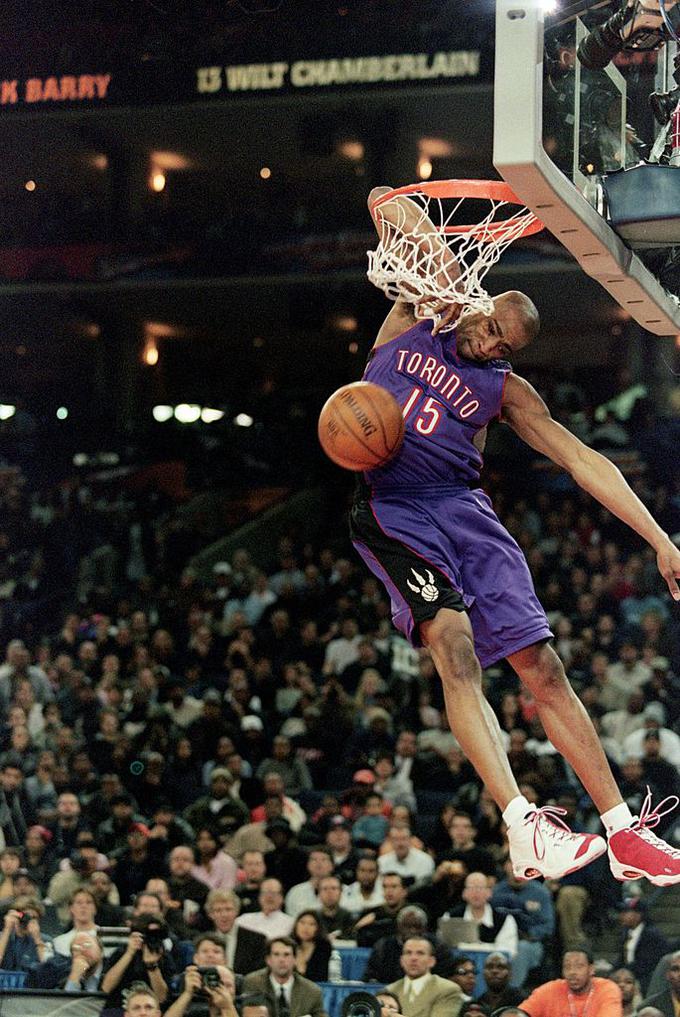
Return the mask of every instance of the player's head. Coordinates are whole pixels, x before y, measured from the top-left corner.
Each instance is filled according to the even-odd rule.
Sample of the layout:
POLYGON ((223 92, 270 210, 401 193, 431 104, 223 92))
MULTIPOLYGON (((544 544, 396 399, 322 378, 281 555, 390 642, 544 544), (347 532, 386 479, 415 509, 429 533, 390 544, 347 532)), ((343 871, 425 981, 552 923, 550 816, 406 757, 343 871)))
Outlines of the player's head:
POLYGON ((494 310, 489 316, 476 312, 464 316, 456 326, 457 350, 460 356, 480 362, 484 362, 494 359, 512 359, 514 354, 531 343, 538 333, 540 326, 539 314, 531 299, 519 291, 507 291, 494 298, 494 310))

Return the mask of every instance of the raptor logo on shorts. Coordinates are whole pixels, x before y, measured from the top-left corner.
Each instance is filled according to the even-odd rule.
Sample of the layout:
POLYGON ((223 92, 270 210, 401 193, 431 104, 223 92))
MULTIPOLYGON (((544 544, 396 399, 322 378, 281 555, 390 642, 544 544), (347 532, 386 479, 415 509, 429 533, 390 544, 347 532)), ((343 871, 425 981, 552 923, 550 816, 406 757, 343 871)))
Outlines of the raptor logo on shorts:
POLYGON ((418 585, 413 583, 407 579, 407 586, 415 593, 420 594, 425 601, 429 603, 436 601, 439 596, 439 591, 436 586, 434 576, 430 571, 426 569, 427 580, 412 567, 410 570, 416 580, 418 585))

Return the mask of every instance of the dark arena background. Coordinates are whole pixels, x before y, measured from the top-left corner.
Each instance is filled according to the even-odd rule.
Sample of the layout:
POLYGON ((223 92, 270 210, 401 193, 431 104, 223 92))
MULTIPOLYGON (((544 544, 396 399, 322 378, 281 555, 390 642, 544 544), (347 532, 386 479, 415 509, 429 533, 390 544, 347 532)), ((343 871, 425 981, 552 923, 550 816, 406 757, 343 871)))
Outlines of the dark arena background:
MULTIPOLYGON (((633 1014, 648 997, 666 1015, 680 1007, 680 891, 641 880, 618 883, 604 858, 560 880, 521 882, 513 877, 503 816, 448 728, 440 679, 428 651, 413 648, 391 623, 389 596, 351 548, 347 520, 355 478, 326 459, 316 437, 318 412, 335 388, 359 379, 390 303, 366 278, 367 256, 377 237, 365 201, 372 187, 451 178, 499 179, 494 166, 494 0, 62 0, 0 8, 0 790, 0 1014, 195 1017, 380 1017, 380 1003, 350 994, 398 985, 382 1004, 410 1017, 466 1017, 520 1004, 545 982, 562 978, 564 954, 595 962, 588 977, 622 987, 609 1016, 633 1014), (430 973, 432 952, 439 996, 420 1010, 401 980, 430 973), (409 934, 431 942, 408 975, 401 947, 409 934)), ((677 853, 680 837, 673 797, 680 789, 680 616, 646 542, 498 421, 489 427, 481 484, 525 555, 570 683, 592 719, 627 804, 638 816, 650 787, 654 802, 671 797, 657 830, 677 853)), ((521 288, 541 311, 541 333, 513 362, 564 426, 615 463, 664 531, 680 543, 680 336, 646 333, 546 230, 513 245, 486 279, 490 294, 521 288)), ((532 804, 560 807, 573 831, 600 831, 599 811, 541 726, 536 703, 503 660, 484 670, 482 680, 521 791, 532 804)))

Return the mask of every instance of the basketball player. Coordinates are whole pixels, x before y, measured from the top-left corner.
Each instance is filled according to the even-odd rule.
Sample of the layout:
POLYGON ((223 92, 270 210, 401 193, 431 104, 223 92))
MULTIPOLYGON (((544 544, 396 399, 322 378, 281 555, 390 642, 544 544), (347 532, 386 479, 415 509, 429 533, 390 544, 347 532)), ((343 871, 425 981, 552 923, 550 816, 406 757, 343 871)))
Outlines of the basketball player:
MULTIPOLYGON (((527 295, 513 290, 496 297, 491 315, 469 312, 452 331, 440 331, 459 309, 438 303, 434 279, 428 309, 436 320, 418 320, 408 298, 398 298, 379 331, 363 378, 387 388, 404 409, 406 432, 400 452, 387 464, 365 474, 350 517, 353 545, 390 594, 394 625, 416 646, 428 646, 443 682, 447 713, 452 732, 503 812, 515 876, 558 878, 585 865, 608 850, 612 873, 621 881, 645 876, 659 886, 680 882, 680 853, 652 834, 667 800, 652 811, 649 797, 638 818, 632 816, 621 795, 588 715, 567 680, 562 663, 549 643, 551 633, 521 550, 496 517, 486 493, 477 487, 486 425, 498 416, 532 447, 569 472, 575 482, 636 531, 656 550, 658 568, 675 600, 680 599, 680 553, 610 461, 590 449, 554 420, 534 388, 513 372, 508 360, 537 336, 539 313, 527 295), (600 812, 608 838, 570 832, 554 808, 537 809, 520 794, 502 745, 498 723, 482 692, 480 670, 505 657, 534 697, 546 735, 573 767, 600 812)), ((416 204, 401 195, 376 209, 376 228, 401 225, 429 255, 436 250, 441 266, 456 271, 454 256, 416 204)), ((368 207, 387 189, 372 190, 368 207)))

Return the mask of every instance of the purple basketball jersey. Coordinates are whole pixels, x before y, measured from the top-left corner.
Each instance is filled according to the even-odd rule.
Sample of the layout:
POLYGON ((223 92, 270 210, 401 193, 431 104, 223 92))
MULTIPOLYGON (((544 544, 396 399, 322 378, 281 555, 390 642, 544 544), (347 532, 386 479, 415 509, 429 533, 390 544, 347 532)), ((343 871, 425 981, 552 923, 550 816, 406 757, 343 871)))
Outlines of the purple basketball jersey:
POLYGON ((354 546, 391 595, 393 624, 415 645, 421 645, 420 624, 435 617, 441 607, 467 611, 473 631, 476 651, 483 667, 551 636, 548 621, 534 591, 531 576, 521 549, 497 518, 484 491, 475 489, 483 459, 472 439, 501 411, 504 386, 511 369, 504 361, 477 363, 457 356, 455 332, 431 336, 432 322, 422 321, 393 340, 376 348, 363 378, 390 390, 403 408, 406 426, 403 446, 391 462, 365 474, 370 492, 359 486, 350 521, 354 546))
POLYGON ((450 486, 473 486, 479 478, 483 458, 473 442, 474 435, 500 414, 504 385, 511 366, 501 361, 480 363, 457 356, 455 332, 431 335, 432 321, 421 321, 398 337, 376 348, 364 374, 364 380, 374 382, 391 392, 403 408, 405 420, 405 436, 403 445, 396 457, 384 466, 366 473, 366 479, 374 491, 450 486))

